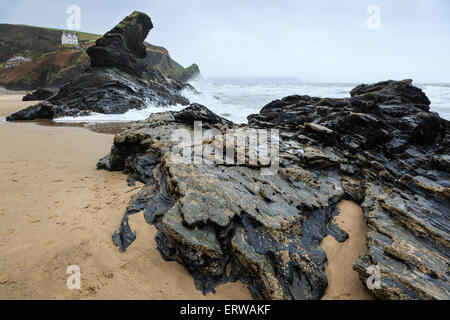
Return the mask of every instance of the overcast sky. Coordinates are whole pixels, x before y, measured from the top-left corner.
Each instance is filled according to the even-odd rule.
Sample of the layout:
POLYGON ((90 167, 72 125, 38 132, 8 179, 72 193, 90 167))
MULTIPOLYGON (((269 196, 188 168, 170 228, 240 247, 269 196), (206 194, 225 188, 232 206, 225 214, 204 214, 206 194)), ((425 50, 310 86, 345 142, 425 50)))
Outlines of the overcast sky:
POLYGON ((0 0, 0 23, 26 24, 66 29, 67 7, 72 4, 81 7, 81 31, 103 34, 134 10, 143 11, 151 17, 154 27, 147 40, 153 44, 166 47, 174 59, 186 67, 194 62, 199 65, 205 78, 236 77, 295 77, 302 81, 321 82, 367 82, 388 79, 412 78, 418 82, 450 82, 450 0, 277 0, 129 0, 125 1, 81 0, 62 1, 58 0, 0 0), (381 29, 369 29, 366 23, 370 16, 366 11, 370 5, 377 5, 381 11, 381 29))

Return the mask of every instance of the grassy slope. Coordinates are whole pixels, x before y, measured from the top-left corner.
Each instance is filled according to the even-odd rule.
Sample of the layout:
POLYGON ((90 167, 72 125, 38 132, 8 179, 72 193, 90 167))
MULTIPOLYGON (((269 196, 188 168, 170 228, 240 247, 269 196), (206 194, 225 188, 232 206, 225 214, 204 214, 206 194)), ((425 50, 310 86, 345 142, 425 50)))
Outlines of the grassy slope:
MULTIPOLYGON (((76 33, 80 41, 82 41, 95 42, 100 36, 96 34, 88 33, 84 32, 76 31, 76 33)), ((51 28, 43 27, 39 27, 27 25, 17 25, 19 26, 27 28, 35 28, 39 29, 53 31, 57 31, 61 36, 62 29, 51 28)))
MULTIPOLYGON (((20 25, 0 24, 0 84, 10 89, 29 90, 39 87, 53 87, 60 86, 85 70, 89 65, 90 61, 85 51, 71 46, 64 46, 60 44, 62 30, 58 29, 20 25), (3 69, 5 62, 15 54, 25 56, 33 60, 23 64, 17 68, 3 69)), ((170 78, 179 79, 185 71, 183 67, 171 59, 166 49, 146 43, 149 58, 147 60, 150 66, 170 78)), ((100 35, 82 32, 76 32, 81 46, 86 48, 94 44, 100 35)))

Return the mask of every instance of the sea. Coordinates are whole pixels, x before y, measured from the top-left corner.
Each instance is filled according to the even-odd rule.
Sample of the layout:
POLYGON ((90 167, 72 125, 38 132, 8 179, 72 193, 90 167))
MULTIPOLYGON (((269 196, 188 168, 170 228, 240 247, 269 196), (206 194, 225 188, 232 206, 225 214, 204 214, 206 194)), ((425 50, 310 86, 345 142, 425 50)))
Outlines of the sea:
MULTIPOLYGON (((192 102, 196 102, 205 106, 215 113, 236 123, 247 123, 247 117, 251 114, 257 114, 267 104, 274 100, 291 95, 307 95, 317 97, 341 98, 350 97, 350 91, 359 83, 305 83, 297 81, 275 80, 251 80, 233 79, 207 80, 203 79, 190 82, 197 92, 186 90, 182 94, 192 102)), ((94 114, 84 117, 67 117, 56 120, 58 122, 126 122, 146 119, 151 113, 162 112, 169 110, 179 111, 186 107, 178 105, 168 107, 156 107, 149 103, 147 109, 137 110, 131 110, 124 114, 114 115, 94 114)), ((440 114, 444 118, 450 121, 450 83, 413 83, 424 90, 431 102, 431 110, 440 114)))

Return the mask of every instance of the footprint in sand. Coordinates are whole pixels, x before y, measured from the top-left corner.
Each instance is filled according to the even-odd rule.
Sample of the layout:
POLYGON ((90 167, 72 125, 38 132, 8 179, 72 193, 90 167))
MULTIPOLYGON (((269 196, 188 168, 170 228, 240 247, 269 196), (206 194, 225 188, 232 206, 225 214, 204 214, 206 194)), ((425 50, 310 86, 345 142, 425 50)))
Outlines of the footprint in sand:
POLYGON ((1 280, 0 281, 0 285, 13 285, 17 283, 18 282, 14 279, 3 279, 1 280))
POLYGON ((349 300, 353 300, 353 298, 351 294, 349 293, 343 293, 343 294, 333 297, 333 300, 344 300, 348 301, 349 300))
POLYGON ((0 236, 4 236, 9 235, 14 233, 16 231, 13 229, 9 229, 3 232, 0 232, 0 236))
POLYGON ((114 278, 114 274, 112 273, 103 273, 103 277, 108 278, 106 279, 110 279, 114 278))
POLYGON ((82 227, 74 227, 76 228, 71 228, 73 229, 69 230, 73 232, 78 230, 83 231, 87 229, 83 227, 82 227))
POLYGON ((130 264, 128 263, 123 264, 125 265, 120 266, 120 270, 125 271, 126 271, 130 268, 130 264))
POLYGON ((81 291, 83 292, 83 295, 88 296, 92 296, 90 295, 94 296, 97 295, 97 291, 99 288, 95 289, 97 288, 90 286, 92 287, 89 287, 85 290, 81 291))

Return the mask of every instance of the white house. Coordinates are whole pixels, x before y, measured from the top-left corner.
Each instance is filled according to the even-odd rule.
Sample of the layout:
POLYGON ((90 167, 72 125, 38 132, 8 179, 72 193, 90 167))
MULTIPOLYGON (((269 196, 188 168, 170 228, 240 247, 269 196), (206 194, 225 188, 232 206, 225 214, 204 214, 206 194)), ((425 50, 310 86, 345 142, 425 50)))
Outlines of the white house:
POLYGON ((64 46, 65 44, 74 45, 78 45, 79 42, 78 41, 77 35, 74 33, 73 34, 67 33, 64 30, 61 37, 61 42, 64 46))
POLYGON ((61 42, 64 46, 64 44, 68 44, 68 40, 67 35, 64 30, 61 37, 61 42))
POLYGON ((74 33, 73 32, 72 39, 72 44, 74 45, 78 45, 78 39, 76 34, 74 33))

